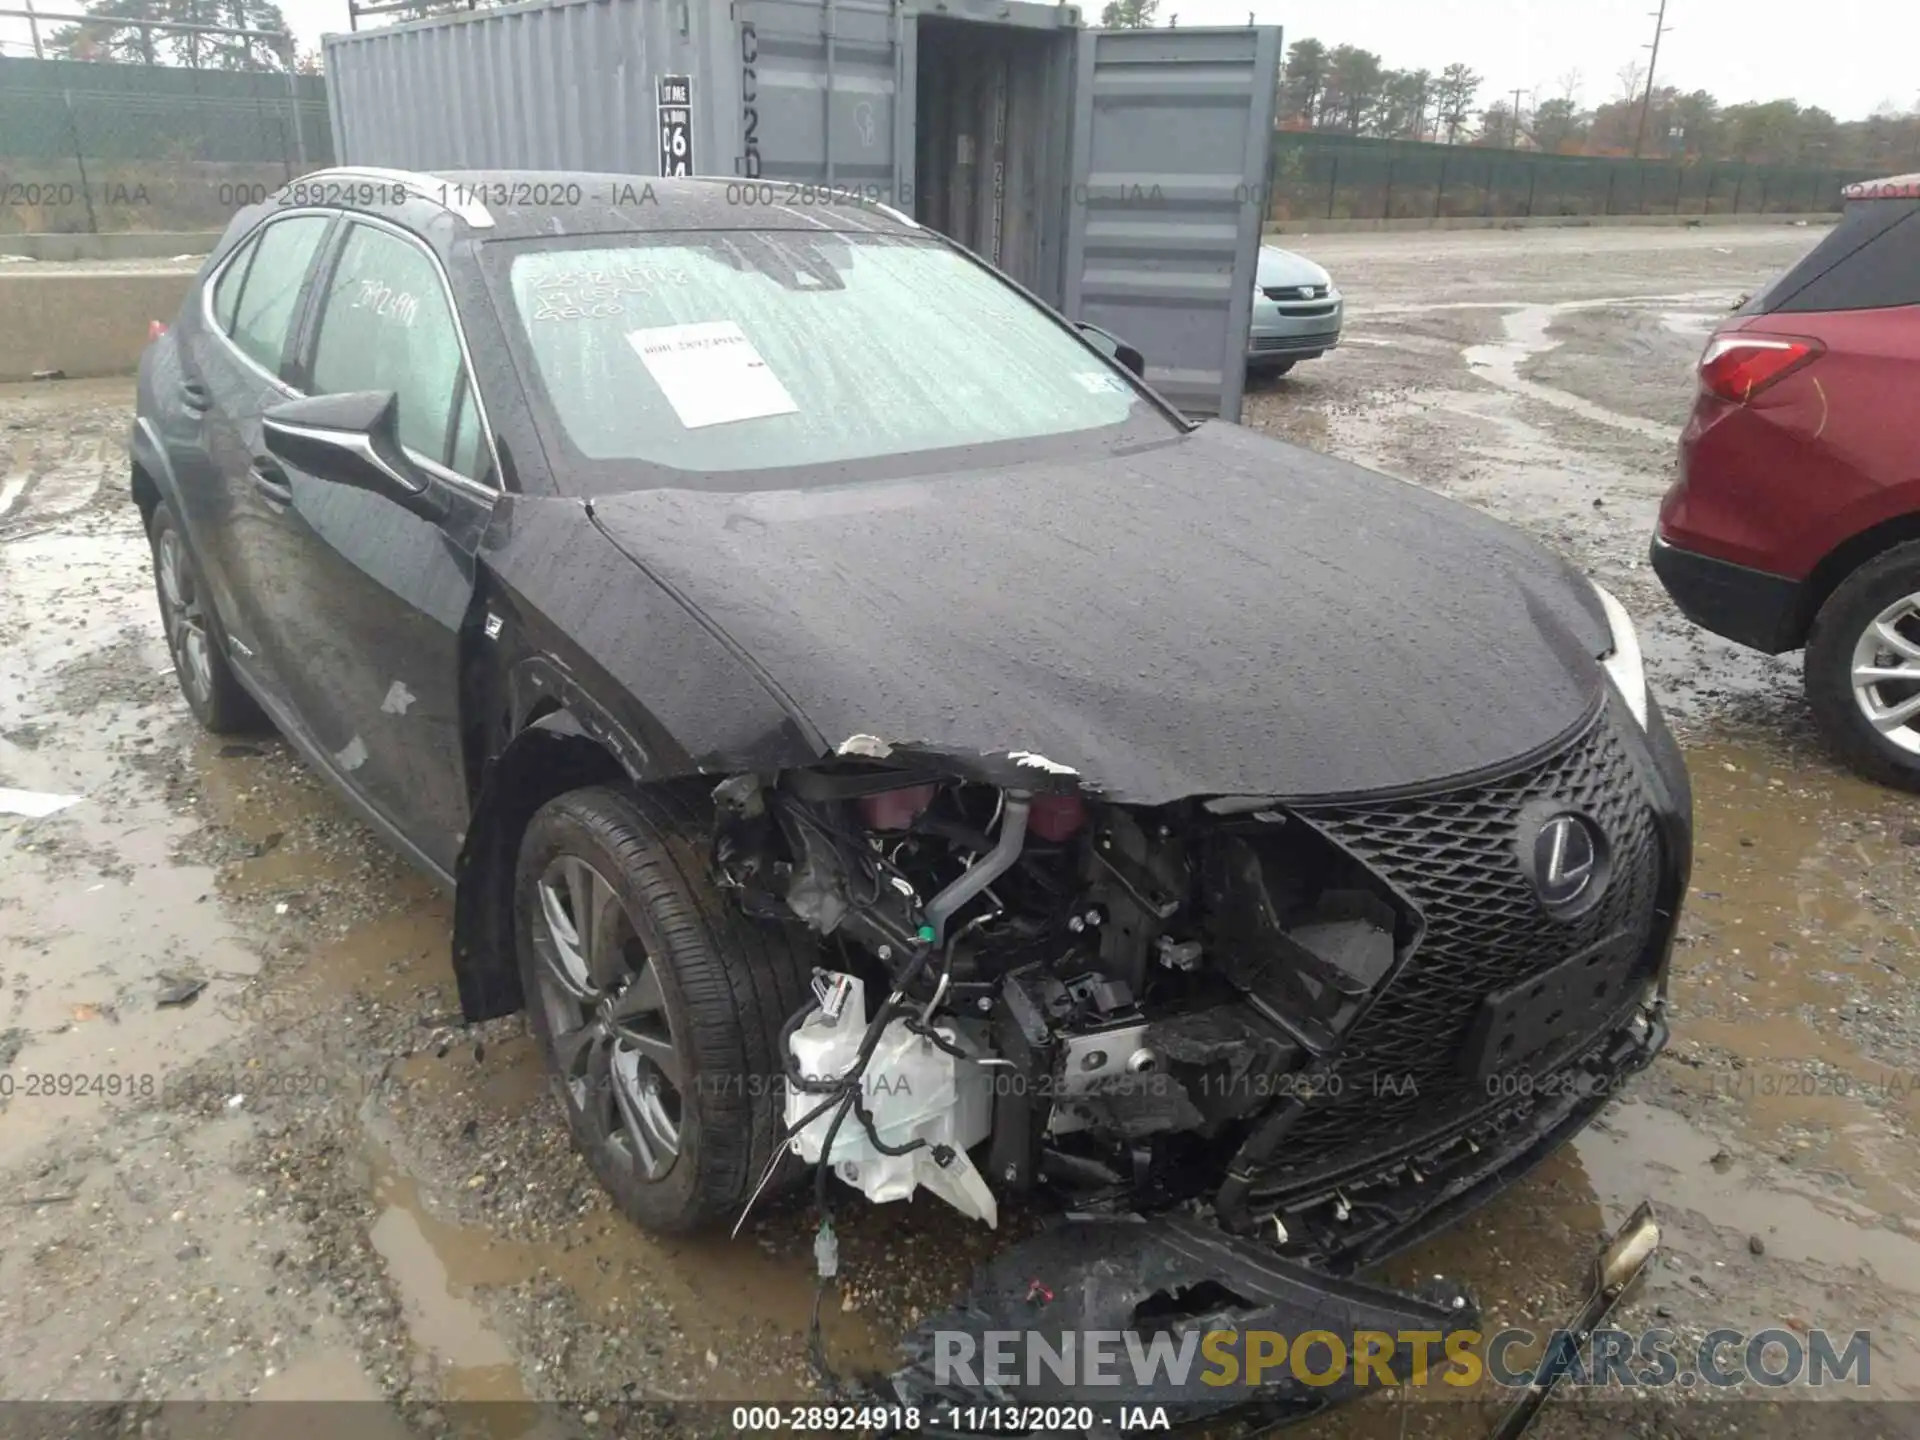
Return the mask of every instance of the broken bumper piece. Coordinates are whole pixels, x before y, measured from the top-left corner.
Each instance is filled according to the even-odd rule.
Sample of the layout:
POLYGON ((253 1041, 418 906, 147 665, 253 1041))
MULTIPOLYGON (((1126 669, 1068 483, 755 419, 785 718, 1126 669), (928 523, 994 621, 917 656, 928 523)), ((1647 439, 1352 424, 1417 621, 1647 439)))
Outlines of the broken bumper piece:
POLYGON ((920 1407, 931 1428, 957 1433, 1003 1424, 1010 1406, 1025 1414, 1072 1406, 1109 1416, 1128 1406, 1163 1407, 1171 1424, 1209 1423, 1209 1434, 1297 1419, 1370 1389, 1408 1380, 1416 1366, 1444 1365, 1446 1335, 1477 1325, 1477 1307, 1460 1287, 1438 1277, 1416 1295, 1314 1271, 1194 1218, 1106 1217, 1071 1219, 1006 1250, 985 1265, 959 1308, 932 1317, 902 1340, 910 1361, 892 1379, 900 1401, 920 1407), (1374 1362, 1356 1375, 1356 1350, 1365 1346, 1374 1362), (1324 1332, 1314 1344, 1301 1341, 1308 1332, 1324 1332))

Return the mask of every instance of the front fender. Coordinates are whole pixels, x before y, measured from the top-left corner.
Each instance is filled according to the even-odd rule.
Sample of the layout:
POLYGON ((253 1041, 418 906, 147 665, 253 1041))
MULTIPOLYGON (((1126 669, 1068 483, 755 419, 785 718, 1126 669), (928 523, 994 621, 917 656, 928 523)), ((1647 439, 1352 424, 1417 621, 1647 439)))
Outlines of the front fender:
POLYGON ((548 733, 589 739, 608 751, 628 775, 637 781, 648 779, 665 768, 670 772, 687 764, 683 756, 668 757, 653 753, 609 707, 602 704, 568 668, 547 654, 532 654, 514 663, 507 677, 508 713, 513 716, 516 736, 531 723, 548 733))
MULTIPOLYGON (((719 775, 811 763, 824 753, 817 735, 768 688, 755 664, 695 609, 668 591, 603 533, 582 501, 522 496, 503 497, 482 546, 484 603, 500 622, 494 643, 505 661, 517 656, 546 657, 551 673, 569 676, 593 703, 576 707, 577 718, 591 730, 592 709, 610 718, 640 750, 628 767, 654 780, 705 772, 719 775)), ((515 680, 519 684, 541 673, 537 664, 515 680)), ((507 706, 517 726, 524 709, 507 706)))
POLYGON ((513 891, 520 836, 539 806, 570 789, 613 782, 643 785, 784 768, 820 759, 820 747, 713 628, 661 587, 602 533, 580 501, 503 495, 483 543, 462 703, 475 803, 458 863, 453 958, 463 1014, 471 1022, 510 1014, 524 1004, 517 967, 513 891))
POLYGON ((487 767, 456 869, 453 964, 463 1017, 471 1023, 512 1014, 524 1005, 514 929, 514 887, 520 838, 536 811, 553 797, 576 788, 638 777, 624 769, 613 753, 592 738, 572 713, 561 709, 543 716, 519 733, 487 767))

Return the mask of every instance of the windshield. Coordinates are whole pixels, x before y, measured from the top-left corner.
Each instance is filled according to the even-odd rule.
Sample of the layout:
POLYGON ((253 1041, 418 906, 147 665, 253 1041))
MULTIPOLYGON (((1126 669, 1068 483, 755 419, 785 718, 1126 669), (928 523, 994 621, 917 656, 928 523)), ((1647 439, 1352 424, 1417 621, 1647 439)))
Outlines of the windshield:
POLYGON ((1099 356, 1022 295, 961 254, 932 239, 827 232, 669 232, 596 248, 513 248, 505 286, 544 396, 540 405, 591 490, 663 484, 728 487, 727 475, 835 466, 834 479, 856 478, 845 467, 879 457, 921 457, 991 446, 981 460, 1055 451, 1044 442, 1067 437, 1115 443, 1177 434, 1177 427, 1099 356), (670 476, 635 476, 635 462, 676 472, 670 476))

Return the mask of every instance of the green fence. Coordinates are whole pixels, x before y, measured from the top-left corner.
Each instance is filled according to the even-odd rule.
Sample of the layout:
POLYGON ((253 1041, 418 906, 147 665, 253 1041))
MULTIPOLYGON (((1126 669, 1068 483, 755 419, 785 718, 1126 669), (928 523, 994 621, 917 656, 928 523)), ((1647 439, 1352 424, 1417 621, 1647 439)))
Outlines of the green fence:
POLYGON ((236 211, 302 173, 333 162, 324 78, 156 65, 0 58, 0 232, 218 229, 236 211))
POLYGON ((1277 131, 1270 161, 1271 218, 1277 221, 1328 218, 1347 219, 1769 213, 1804 213, 1838 210, 1842 185, 1869 176, 1868 172, 1701 161, 1688 163, 1550 154, 1531 151, 1378 139, 1330 133, 1277 131))

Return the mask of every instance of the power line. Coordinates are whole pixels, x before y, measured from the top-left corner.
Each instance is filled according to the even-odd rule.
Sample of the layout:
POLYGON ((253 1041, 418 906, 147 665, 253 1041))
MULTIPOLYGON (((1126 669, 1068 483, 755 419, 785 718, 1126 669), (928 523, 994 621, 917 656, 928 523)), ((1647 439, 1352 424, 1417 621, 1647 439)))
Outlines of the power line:
POLYGON ((1644 135, 1658 57, 1661 36, 1672 27, 1664 27, 1664 16, 1667 0, 1660 0, 1658 12, 1649 12, 1657 20, 1650 48, 1651 52, 1645 87, 1639 113, 1634 150, 1635 158, 1641 158, 1644 135))

